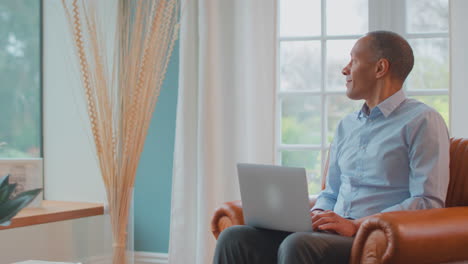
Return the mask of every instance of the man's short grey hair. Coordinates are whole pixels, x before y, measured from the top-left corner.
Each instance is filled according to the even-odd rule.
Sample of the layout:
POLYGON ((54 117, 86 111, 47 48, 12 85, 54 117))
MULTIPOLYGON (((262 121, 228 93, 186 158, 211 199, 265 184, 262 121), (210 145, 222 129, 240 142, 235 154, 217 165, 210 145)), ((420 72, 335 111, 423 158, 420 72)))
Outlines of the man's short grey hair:
POLYGON ((411 71, 413 67, 414 63, 414 58, 413 51, 410 45, 403 37, 396 33, 389 31, 371 31, 365 35, 371 37, 371 48, 373 48, 376 58, 376 60, 384 58, 388 60, 390 65, 389 70, 392 75, 403 82, 407 77, 411 71))

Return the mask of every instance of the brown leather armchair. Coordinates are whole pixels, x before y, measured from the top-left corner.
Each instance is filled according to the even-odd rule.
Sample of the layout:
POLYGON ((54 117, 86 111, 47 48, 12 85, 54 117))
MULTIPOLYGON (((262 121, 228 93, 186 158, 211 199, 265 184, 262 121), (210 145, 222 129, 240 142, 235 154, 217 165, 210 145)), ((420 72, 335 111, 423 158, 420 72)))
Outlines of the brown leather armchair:
MULTIPOLYGON (((452 138, 450 149, 450 180, 446 202, 446 208, 414 211, 404 211, 383 213, 377 214, 364 222, 361 226, 356 235, 351 254, 350 263, 355 264, 361 263, 370 264, 384 263, 413 264, 445 263, 455 261, 468 260, 468 139, 458 139, 452 138)), ((233 201, 224 203, 221 207, 216 210, 211 223, 213 235, 217 238, 222 230, 230 226, 244 224, 241 201, 233 201)), ((311 206, 316 202, 311 198, 311 206)))

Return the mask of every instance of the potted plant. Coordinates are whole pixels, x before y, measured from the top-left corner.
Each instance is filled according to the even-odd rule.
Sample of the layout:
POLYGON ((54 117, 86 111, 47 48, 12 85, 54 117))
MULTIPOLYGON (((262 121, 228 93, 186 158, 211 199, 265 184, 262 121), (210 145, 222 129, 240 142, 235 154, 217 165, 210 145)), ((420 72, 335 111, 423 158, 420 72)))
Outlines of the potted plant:
POLYGON ((42 190, 42 188, 25 191, 16 195, 13 195, 14 189, 15 191, 17 185, 16 183, 10 184, 9 181, 9 175, 0 178, 0 225, 7 226, 11 223, 11 219, 22 209, 32 202, 42 190))

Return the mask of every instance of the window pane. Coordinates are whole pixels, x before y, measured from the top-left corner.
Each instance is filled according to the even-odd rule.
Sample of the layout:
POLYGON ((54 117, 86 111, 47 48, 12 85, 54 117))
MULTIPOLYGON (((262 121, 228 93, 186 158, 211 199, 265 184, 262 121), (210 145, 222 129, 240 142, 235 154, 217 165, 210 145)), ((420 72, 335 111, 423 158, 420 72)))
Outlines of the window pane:
POLYGON ((334 135, 340 120, 341 120, 347 115, 360 110, 364 102, 363 100, 353 100, 349 99, 346 95, 331 95, 327 97, 328 122, 328 134, 327 136, 329 144, 333 141, 334 135))
POLYGON ((449 125, 449 96, 447 95, 437 95, 435 96, 411 96, 411 97, 421 101, 428 105, 432 107, 440 113, 444 119, 448 127, 449 125))
POLYGON ((346 35, 363 34, 368 31, 368 0, 327 0, 327 35, 346 35))
POLYGON ((320 144, 321 140, 321 111, 320 96, 289 96, 281 99, 281 106, 282 110, 281 117, 281 135, 282 143, 287 144, 320 144))
POLYGON ((293 36, 315 36, 321 34, 321 0, 280 0, 280 36, 284 37, 293 36))
POLYGON ((319 90, 321 83, 321 50, 319 41, 286 41, 280 43, 280 90, 319 90))
POLYGON ((309 150, 311 151, 281 151, 281 165, 285 166, 296 167, 301 167, 306 168, 307 176, 309 184, 308 185, 309 195, 316 194, 321 190, 321 156, 320 151, 309 150))
POLYGON ((345 76, 341 72, 344 67, 349 63, 350 59, 350 52, 356 40, 331 40, 327 42, 327 90, 336 90, 345 91, 346 89, 345 82, 345 76))
POLYGON ((410 40, 410 43, 413 48, 415 57, 415 64, 413 69, 409 76, 407 84, 407 88, 412 90, 419 89, 448 89, 449 85, 449 41, 445 38, 433 38, 431 39, 416 39, 410 40))
POLYGON ((407 31, 410 33, 443 32, 448 32, 448 23, 449 17, 448 0, 406 0, 407 10, 407 31))
POLYGON ((0 124, 0 158, 16 158, 37 157, 41 156, 40 133, 41 129, 40 120, 40 65, 39 61, 40 55, 40 1, 14 0, 16 1, 0 1, 0 80, 1 84, 0 93, 0 112, 2 116, 0 124))

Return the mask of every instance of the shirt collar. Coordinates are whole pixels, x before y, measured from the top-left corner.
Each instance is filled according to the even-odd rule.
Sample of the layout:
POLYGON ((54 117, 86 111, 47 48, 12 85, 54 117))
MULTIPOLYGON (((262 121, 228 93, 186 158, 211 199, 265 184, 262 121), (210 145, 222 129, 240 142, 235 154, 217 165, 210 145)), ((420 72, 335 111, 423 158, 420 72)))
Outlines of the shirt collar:
POLYGON ((361 119, 361 117, 368 117, 370 113, 370 112, 369 108, 365 102, 364 102, 359 112, 358 111, 357 119, 361 119))
POLYGON ((377 106, 385 117, 388 117, 402 102, 406 99, 406 95, 404 93, 402 89, 401 89, 395 93, 391 96, 389 97, 378 105, 377 106))
MULTIPOLYGON (((388 117, 406 98, 406 96, 402 89, 401 89, 395 93, 376 106, 385 117, 388 117)), ((358 114, 358 119, 360 119, 363 115, 366 117, 370 115, 370 111, 369 108, 365 102, 358 114)))

